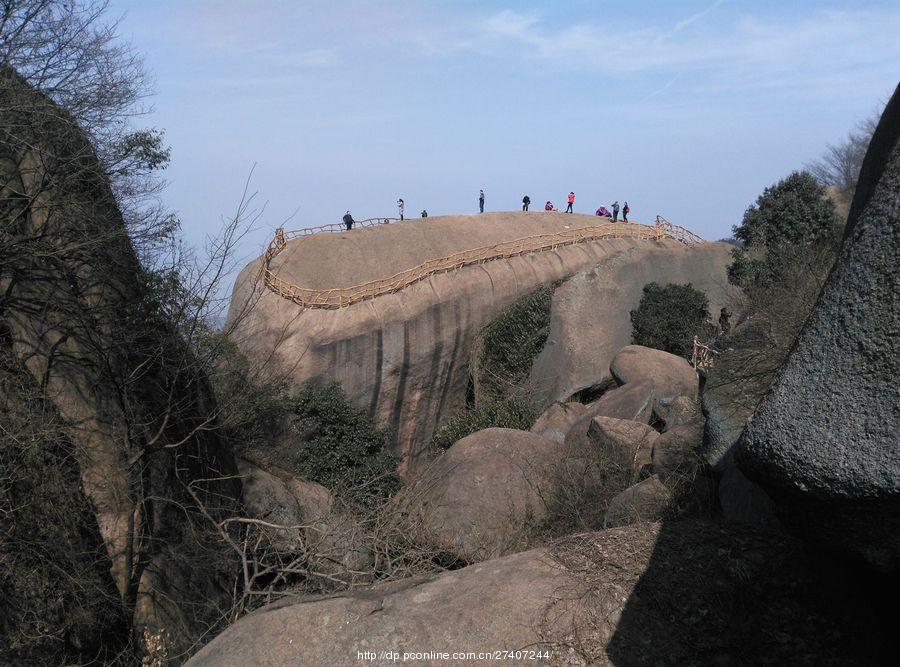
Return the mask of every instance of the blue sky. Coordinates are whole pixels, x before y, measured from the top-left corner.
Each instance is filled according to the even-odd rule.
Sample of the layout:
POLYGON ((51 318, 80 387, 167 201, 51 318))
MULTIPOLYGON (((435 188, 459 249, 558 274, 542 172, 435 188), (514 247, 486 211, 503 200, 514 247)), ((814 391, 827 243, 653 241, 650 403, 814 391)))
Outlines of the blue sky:
POLYGON ((241 251, 249 259, 267 241, 272 229, 292 215, 288 228, 336 222, 348 207, 359 218, 396 214, 395 200, 402 195, 411 214, 426 208, 431 215, 474 212, 479 188, 485 188, 489 210, 514 210, 525 193, 536 203, 562 203, 569 190, 577 192, 576 209, 586 213, 615 200, 630 202, 633 219, 650 222, 657 213, 708 238, 724 238, 763 188, 816 156, 886 101, 900 77, 900 2, 711 1, 435 2, 147 1, 111 0, 111 15, 123 15, 119 33, 142 53, 156 81, 153 111, 143 123, 164 128, 173 154, 164 201, 181 215, 188 242, 198 243, 235 209, 244 182, 255 163, 252 187, 267 207, 258 229, 246 239, 241 251))

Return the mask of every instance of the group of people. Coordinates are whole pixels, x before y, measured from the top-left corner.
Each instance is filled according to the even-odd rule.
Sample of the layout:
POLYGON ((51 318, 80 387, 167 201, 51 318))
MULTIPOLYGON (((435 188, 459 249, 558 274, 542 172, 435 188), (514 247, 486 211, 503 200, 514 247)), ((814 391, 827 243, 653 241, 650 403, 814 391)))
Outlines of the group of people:
MULTIPOLYGON (((613 222, 617 222, 620 209, 618 201, 615 201, 612 205, 612 214, 605 206, 601 205, 596 211, 597 216, 612 218, 613 222)), ((570 191, 567 197, 567 206, 565 210, 566 213, 573 213, 573 209, 575 200, 575 193, 570 191)), ((623 216, 622 221, 628 223, 627 217, 631 209, 626 201, 621 209, 623 216)), ((526 194, 522 200, 522 211, 528 211, 531 203, 530 197, 526 194)), ((553 211, 557 210, 551 201, 547 200, 544 209, 546 211, 553 211)), ((484 198, 484 192, 480 190, 479 205, 480 211, 483 212, 484 198)))
MULTIPOLYGON (((622 213, 622 221, 627 223, 630 208, 627 202, 620 208, 618 201, 614 201, 612 205, 612 213, 602 204, 596 211, 596 215, 610 218, 617 223, 620 209, 622 213)), ((355 222, 349 209, 343 217, 343 222, 347 230, 351 230, 355 222)), ((575 198, 575 193, 570 191, 567 197, 566 213, 573 213, 575 198)), ((405 220, 405 201, 399 197, 397 204, 400 221, 405 220)), ((479 212, 484 213, 485 197, 484 189, 480 189, 478 198, 479 212)), ((526 194, 522 200, 522 210, 528 212, 531 202, 530 197, 526 194)), ((544 206, 544 211, 553 211, 557 210, 549 199, 544 206)), ((427 210, 422 210, 420 214, 422 218, 428 217, 427 210)))

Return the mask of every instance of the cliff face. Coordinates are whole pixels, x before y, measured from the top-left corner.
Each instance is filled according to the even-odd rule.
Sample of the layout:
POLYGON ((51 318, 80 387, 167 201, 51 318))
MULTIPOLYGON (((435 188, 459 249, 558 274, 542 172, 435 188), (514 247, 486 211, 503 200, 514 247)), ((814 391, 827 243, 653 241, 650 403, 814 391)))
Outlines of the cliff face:
POLYGON ((821 546, 863 558, 876 567, 895 570, 900 562, 900 399, 897 378, 900 373, 900 175, 900 87, 883 113, 862 167, 839 258, 776 383, 743 434, 737 454, 738 465, 768 491, 781 506, 785 522, 821 546))
MULTIPOLYGON (((271 371, 299 383, 309 380, 339 381, 353 402, 366 408, 378 422, 395 429, 397 451, 404 457, 406 471, 412 471, 440 421, 465 407, 471 353, 478 332, 512 302, 540 287, 619 257, 624 262, 657 267, 630 277, 635 283, 627 295, 639 294, 647 275, 667 282, 684 278, 683 265, 708 263, 710 250, 699 251, 672 240, 608 239, 561 247, 554 250, 493 261, 430 277, 398 292, 336 310, 304 309, 257 284, 260 259, 247 266, 237 280, 230 317, 237 325, 238 344, 254 362, 269 364, 271 371)), ((497 213, 480 216, 437 217, 291 241, 271 264, 279 277, 305 287, 338 287, 389 276, 427 260, 494 243, 596 224, 598 218, 557 213, 497 213)), ((599 317, 616 312, 613 344, 631 340, 628 312, 638 301, 614 296, 591 305, 599 317)), ((715 251, 726 257, 727 248, 715 251)))
POLYGON ((109 560, 111 575, 122 605, 133 612, 135 630, 166 631, 175 642, 199 631, 205 619, 188 605, 217 596, 211 573, 190 561, 200 550, 184 517, 195 501, 186 486, 215 505, 239 497, 239 484, 233 479, 218 480, 237 473, 231 453, 210 428, 216 421, 211 391, 188 350, 150 298, 111 188, 86 136, 66 112, 35 91, 8 68, 0 72, 0 332, 2 351, 30 373, 65 424, 73 455, 65 463, 77 471, 109 560))

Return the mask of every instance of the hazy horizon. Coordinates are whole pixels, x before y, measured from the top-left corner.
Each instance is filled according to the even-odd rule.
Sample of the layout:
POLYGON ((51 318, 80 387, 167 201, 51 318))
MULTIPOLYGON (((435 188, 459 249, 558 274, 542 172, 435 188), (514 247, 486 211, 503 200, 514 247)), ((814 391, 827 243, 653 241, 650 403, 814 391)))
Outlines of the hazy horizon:
POLYGON ((307 227, 337 221, 348 208, 359 218, 396 215, 396 198, 405 198, 407 216, 475 213, 479 188, 486 190, 486 210, 518 210, 526 193, 538 209, 547 199, 564 208, 566 192, 576 191, 576 212, 590 213, 600 204, 629 201, 633 220, 651 222, 657 213, 710 239, 725 238, 763 188, 815 158, 865 118, 880 110, 900 73, 900 4, 885 2, 755 2, 751 8, 736 2, 582 2, 334 3, 139 2, 111 0, 110 15, 123 15, 119 33, 142 53, 155 82, 154 111, 141 123, 165 129, 172 154, 163 201, 182 217, 186 239, 196 245, 234 211, 249 172, 256 165, 251 186, 268 205, 258 230, 245 239, 240 254, 253 257, 277 226, 293 215, 288 227, 307 227))

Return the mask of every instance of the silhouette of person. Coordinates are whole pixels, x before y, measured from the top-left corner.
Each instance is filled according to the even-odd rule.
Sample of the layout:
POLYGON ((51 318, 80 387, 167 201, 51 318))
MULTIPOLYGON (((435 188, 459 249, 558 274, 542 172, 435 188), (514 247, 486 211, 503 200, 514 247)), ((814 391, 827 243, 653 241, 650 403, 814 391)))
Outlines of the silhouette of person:
POLYGON ((404 220, 404 208, 405 204, 403 198, 399 198, 397 203, 399 212, 399 216, 401 221, 404 220))
POLYGON ((525 195, 522 201, 523 205, 522 210, 527 212, 529 210, 529 206, 531 202, 529 195, 525 195))
POLYGON ((617 222, 619 212, 620 208, 618 201, 617 200, 612 204, 613 218, 613 222, 617 222))
POLYGON ((630 208, 626 200, 622 209, 623 218, 623 222, 628 222, 627 216, 630 211, 630 208))
POLYGON ((346 227, 347 231, 351 230, 355 221, 350 213, 349 209, 343 217, 343 221, 346 227))
POLYGON ((485 195, 483 190, 480 190, 479 197, 479 207, 480 213, 484 213, 484 209, 485 195))

